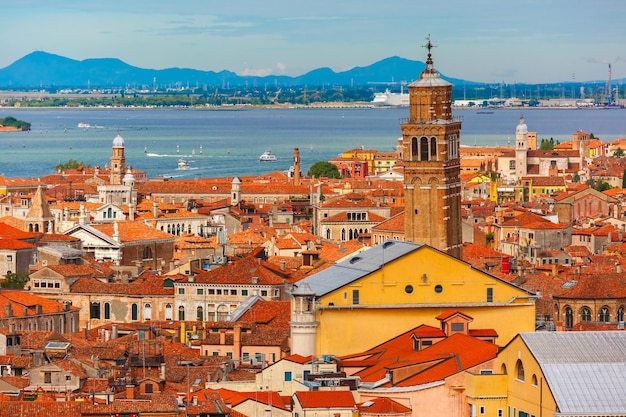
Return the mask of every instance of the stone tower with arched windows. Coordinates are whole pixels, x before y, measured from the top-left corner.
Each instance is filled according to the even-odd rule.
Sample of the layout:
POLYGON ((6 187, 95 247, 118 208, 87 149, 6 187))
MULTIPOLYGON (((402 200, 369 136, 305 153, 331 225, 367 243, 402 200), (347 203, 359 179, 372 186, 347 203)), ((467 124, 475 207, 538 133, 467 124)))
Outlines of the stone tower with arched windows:
POLYGON ((125 157, 124 153, 125 147, 125 142, 121 135, 117 134, 113 141, 112 146, 112 152, 110 172, 110 185, 121 185, 125 172, 125 157))
POLYGON ((462 242, 461 217, 460 146, 461 121, 453 118, 452 111, 452 84, 442 79, 434 68, 431 53, 433 46, 427 37, 428 56, 425 69, 420 75, 419 79, 409 84, 409 118, 401 123, 402 140, 400 145, 403 149, 402 158, 404 169, 405 205, 405 240, 426 244, 460 259, 462 242))

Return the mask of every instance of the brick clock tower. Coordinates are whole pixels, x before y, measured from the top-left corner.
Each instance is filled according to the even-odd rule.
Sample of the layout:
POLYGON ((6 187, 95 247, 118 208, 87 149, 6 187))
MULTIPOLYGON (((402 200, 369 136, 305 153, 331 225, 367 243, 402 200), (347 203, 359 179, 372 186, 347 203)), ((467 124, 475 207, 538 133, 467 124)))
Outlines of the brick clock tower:
POLYGON ((426 66, 419 79, 409 84, 409 118, 401 123, 404 173, 405 213, 405 240, 429 245, 457 258, 461 257, 462 236, 461 225, 460 137, 461 121, 452 117, 452 84, 442 79, 439 73, 434 69, 431 54, 432 46, 429 35, 426 46, 428 53, 426 66))

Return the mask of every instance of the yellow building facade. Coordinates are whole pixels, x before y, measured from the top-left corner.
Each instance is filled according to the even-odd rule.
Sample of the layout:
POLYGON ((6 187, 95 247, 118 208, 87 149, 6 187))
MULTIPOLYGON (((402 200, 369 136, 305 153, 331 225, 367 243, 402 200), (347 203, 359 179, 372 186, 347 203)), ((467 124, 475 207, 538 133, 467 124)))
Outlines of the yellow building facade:
POLYGON ((477 416, 537 417, 558 415, 581 416, 626 416, 626 394, 625 385, 626 359, 623 354, 626 344, 626 334, 622 331, 588 331, 584 332, 544 332, 522 333, 513 339, 497 356, 493 374, 466 372, 466 395, 470 417, 477 416))
POLYGON ((310 289, 298 296, 298 291, 294 291, 293 317, 292 334, 294 350, 292 354, 341 355, 368 349, 421 324, 440 326, 436 316, 450 309, 455 309, 473 318, 472 328, 494 328, 499 336, 495 342, 500 345, 507 344, 518 332, 535 330, 535 300, 532 294, 518 287, 472 267, 466 263, 429 246, 408 242, 388 241, 300 281, 295 285, 310 289), (302 344, 300 336, 308 333, 308 340, 302 344))

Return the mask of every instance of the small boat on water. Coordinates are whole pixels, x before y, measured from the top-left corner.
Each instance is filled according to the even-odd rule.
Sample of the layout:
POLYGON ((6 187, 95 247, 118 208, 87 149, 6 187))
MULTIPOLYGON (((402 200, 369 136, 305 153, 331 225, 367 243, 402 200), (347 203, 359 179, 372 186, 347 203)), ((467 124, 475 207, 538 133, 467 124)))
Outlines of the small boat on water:
POLYGON ((259 161, 264 162, 270 162, 277 161, 277 157, 270 151, 272 150, 267 150, 259 157, 259 161))
POLYGON ((188 161, 187 161, 183 159, 179 159, 178 161, 178 165, 177 169, 180 170, 189 170, 190 168, 188 161))

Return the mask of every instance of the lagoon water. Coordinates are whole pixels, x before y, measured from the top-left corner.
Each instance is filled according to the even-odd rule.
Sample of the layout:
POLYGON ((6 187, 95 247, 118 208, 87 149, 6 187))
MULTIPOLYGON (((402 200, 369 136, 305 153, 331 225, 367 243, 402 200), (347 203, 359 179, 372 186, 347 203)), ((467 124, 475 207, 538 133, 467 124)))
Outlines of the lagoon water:
MULTIPOLYGON (((10 116, 30 122, 32 127, 30 132, 0 133, 0 175, 11 177, 40 177, 54 172, 53 165, 74 159, 96 167, 109 163, 113 138, 119 133, 125 139, 126 164, 147 172, 149 177, 160 175, 177 178, 221 177, 257 175, 276 170, 287 170, 292 163, 293 148, 299 147, 304 173, 315 162, 333 158, 343 151, 360 146, 381 151, 393 151, 401 134, 399 121, 408 116, 408 108, 355 108, 333 109, 296 108, 286 109, 237 108, 220 110, 210 109, 176 109, 48 108, 44 109, 18 108, 0 108, 0 117, 10 116), (269 148, 278 158, 277 162, 259 162, 258 157, 269 148), (186 159, 192 169, 184 171, 176 170, 179 157, 186 159), (90 124, 88 129, 78 127, 79 123, 90 124)), ((530 131, 537 131, 538 140, 552 138, 562 142, 568 140, 575 131, 583 130, 605 141, 626 137, 626 109, 585 110, 569 109, 495 109, 486 113, 475 110, 455 110, 454 115, 463 120, 461 140, 463 146, 506 146, 514 143, 516 126, 523 115, 530 131)))

